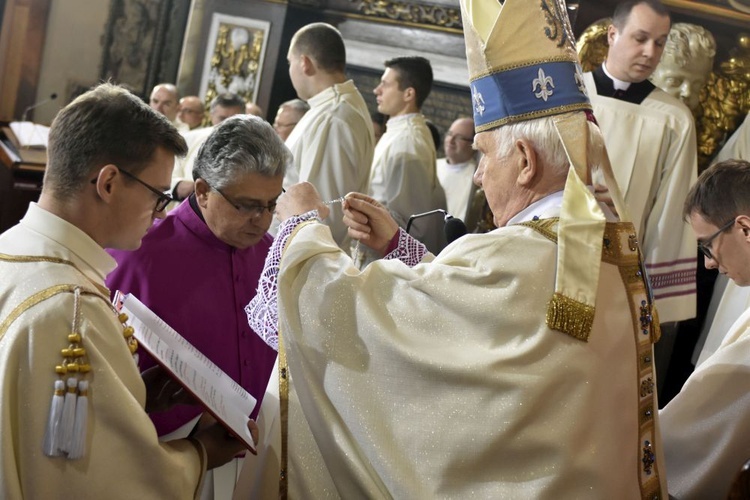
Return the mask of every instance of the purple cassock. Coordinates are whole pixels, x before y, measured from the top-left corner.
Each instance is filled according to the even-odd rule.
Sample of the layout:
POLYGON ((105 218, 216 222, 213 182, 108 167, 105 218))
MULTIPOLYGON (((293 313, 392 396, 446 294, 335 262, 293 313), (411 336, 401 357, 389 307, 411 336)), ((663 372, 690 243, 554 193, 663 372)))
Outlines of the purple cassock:
MULTIPOLYGON (((260 274, 273 237, 266 233, 257 245, 242 250, 229 246, 214 235, 203 220, 193 195, 163 219, 157 221, 145 236, 139 249, 134 252, 109 250, 119 265, 105 280, 109 289, 133 294, 257 399, 258 403, 251 417, 256 418, 277 354, 248 325, 244 308, 255 295, 260 274)), ((160 436, 172 432, 202 412, 201 406, 177 405, 167 412, 150 414, 160 436)), ((139 364, 142 371, 154 365, 154 358, 141 351, 139 364)))

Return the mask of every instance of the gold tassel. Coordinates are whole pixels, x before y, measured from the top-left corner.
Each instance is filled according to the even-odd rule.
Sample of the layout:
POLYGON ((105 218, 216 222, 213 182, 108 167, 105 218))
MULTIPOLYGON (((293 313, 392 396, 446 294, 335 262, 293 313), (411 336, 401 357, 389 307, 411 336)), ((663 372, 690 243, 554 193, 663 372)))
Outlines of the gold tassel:
POLYGON ((562 332, 582 341, 587 342, 593 326, 595 307, 586 304, 570 298, 559 293, 555 293, 548 305, 546 319, 546 323, 550 329, 562 332))

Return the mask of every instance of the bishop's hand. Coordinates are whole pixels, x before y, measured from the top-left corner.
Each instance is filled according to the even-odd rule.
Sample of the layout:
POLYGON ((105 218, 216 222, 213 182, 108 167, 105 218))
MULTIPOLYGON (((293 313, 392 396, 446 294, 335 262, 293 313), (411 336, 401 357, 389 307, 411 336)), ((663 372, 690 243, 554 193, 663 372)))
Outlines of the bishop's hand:
POLYGON ((278 199, 275 212, 277 218, 282 222, 293 216, 303 214, 312 210, 317 210, 321 219, 327 218, 329 214, 329 209, 323 202, 318 192, 314 186, 308 182, 302 182, 292 186, 278 199))
POLYGON ((343 204, 344 212, 344 222, 348 228, 348 235, 352 238, 358 240, 382 256, 385 254, 391 240, 398 231, 399 226, 384 206, 373 198, 360 193, 348 193, 343 204))

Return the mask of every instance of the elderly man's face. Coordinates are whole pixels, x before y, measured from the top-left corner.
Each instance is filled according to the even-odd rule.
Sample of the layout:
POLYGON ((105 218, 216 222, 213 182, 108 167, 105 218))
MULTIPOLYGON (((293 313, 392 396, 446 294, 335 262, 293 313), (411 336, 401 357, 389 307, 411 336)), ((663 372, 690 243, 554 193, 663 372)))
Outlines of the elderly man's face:
POLYGON ((258 243, 268 230, 272 221, 274 207, 277 199, 282 193, 283 176, 268 177, 257 173, 247 173, 238 176, 231 184, 218 191, 210 189, 202 178, 195 182, 197 198, 208 226, 215 236, 228 245, 240 249, 245 249, 258 243))
POLYGON ((199 127, 202 123, 205 113, 202 102, 198 98, 192 97, 185 97, 180 100, 179 108, 177 114, 177 115, 182 122, 188 125, 191 129, 199 127))
POLYGON ((624 26, 619 30, 611 25, 608 30, 608 37, 609 49, 606 62, 606 69, 616 78, 627 82, 636 83, 644 81, 652 74, 659 62, 670 30, 670 18, 658 14, 646 4, 639 4, 634 6, 624 26))
POLYGON ((170 121, 174 121, 177 113, 178 105, 177 95, 170 91, 164 87, 156 87, 151 94, 149 103, 151 108, 167 117, 170 121))
POLYGON ((658 66, 652 77, 652 82, 666 92, 684 102, 692 111, 696 111, 700 105, 700 93, 707 81, 712 67, 713 57, 694 57, 688 60, 685 65, 679 66, 672 57, 665 57, 658 66))
POLYGON ((521 206, 523 189, 517 182, 519 170, 518 166, 522 160, 519 150, 514 147, 508 152, 502 152, 498 150, 493 132, 482 132, 475 135, 475 146, 483 155, 474 176, 474 181, 476 185, 483 188, 490 208, 493 212, 494 222, 497 227, 501 227, 526 206, 521 206))

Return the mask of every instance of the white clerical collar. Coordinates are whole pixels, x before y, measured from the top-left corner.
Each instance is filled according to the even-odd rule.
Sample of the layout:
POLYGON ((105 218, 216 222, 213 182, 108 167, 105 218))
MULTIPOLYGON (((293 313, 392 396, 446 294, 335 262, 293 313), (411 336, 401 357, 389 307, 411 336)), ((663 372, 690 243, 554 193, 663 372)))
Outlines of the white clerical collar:
MULTIPOLYGON (((560 209, 561 209, 564 191, 562 190, 551 194, 533 203, 510 219, 506 225, 517 224, 534 220, 559 216, 560 209)), ((618 218, 604 202, 597 202, 600 208, 604 214, 607 221, 612 222, 619 220, 618 218)), ((592 194, 595 193, 594 186, 586 186, 592 194)))
POLYGON ((602 68, 606 76, 607 76, 612 80, 613 84, 615 90, 619 90, 626 91, 632 83, 620 80, 611 75, 606 66, 606 61, 602 64, 602 68))
POLYGON ((514 216, 508 221, 506 225, 516 224, 529 221, 558 215, 562 204, 564 190, 561 190, 536 201, 514 216))

